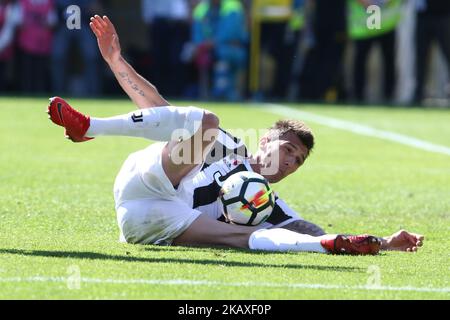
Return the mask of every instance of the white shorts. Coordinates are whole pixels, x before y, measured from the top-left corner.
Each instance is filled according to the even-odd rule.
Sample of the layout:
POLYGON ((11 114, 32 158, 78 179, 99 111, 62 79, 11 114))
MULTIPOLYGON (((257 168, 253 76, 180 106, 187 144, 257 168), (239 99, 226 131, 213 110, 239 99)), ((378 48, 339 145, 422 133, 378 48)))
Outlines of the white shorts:
POLYGON ((190 208, 185 202, 173 200, 160 200, 142 199, 125 202, 117 208, 117 219, 120 230, 120 241, 123 242, 141 244, 149 244, 170 245, 174 239, 187 229, 190 225, 202 212, 190 208))
POLYGON ((123 242, 145 244, 169 244, 178 236, 187 229, 192 222, 202 213, 192 208, 192 189, 190 182, 200 169, 199 165, 182 179, 177 189, 175 189, 165 173, 162 164, 162 150, 167 142, 151 144, 148 148, 131 154, 123 165, 115 181, 114 192, 118 224, 120 229, 120 240, 123 242))

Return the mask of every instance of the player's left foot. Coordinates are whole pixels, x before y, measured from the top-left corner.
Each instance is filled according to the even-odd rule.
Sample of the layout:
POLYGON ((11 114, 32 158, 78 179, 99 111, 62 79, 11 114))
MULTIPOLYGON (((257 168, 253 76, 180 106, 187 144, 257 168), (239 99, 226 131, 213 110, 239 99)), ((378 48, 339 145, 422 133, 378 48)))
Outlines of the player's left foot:
POLYGON ((380 250, 381 246, 381 240, 376 237, 368 235, 362 235, 350 236, 342 235, 338 235, 334 237, 336 238, 324 239, 321 240, 321 244, 329 253, 336 254, 366 255, 370 254, 373 255, 377 254, 380 250))
POLYGON ((66 137, 74 142, 82 142, 87 141, 93 139, 85 136, 86 133, 90 125, 90 117, 83 114, 79 112, 73 108, 65 101, 59 97, 54 97, 49 99, 50 101, 47 112, 49 115, 49 119, 54 123, 65 128, 66 130, 66 137))

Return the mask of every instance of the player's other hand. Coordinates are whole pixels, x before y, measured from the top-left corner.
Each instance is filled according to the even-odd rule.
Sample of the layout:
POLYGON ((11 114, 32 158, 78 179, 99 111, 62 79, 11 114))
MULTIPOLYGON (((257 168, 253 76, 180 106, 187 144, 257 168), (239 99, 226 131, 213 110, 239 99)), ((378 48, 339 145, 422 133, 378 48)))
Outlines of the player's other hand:
POLYGON ((423 235, 407 232, 409 231, 401 230, 388 237, 383 238, 382 245, 382 249, 387 250, 405 251, 410 252, 415 252, 423 245, 424 237, 423 235))
POLYGON ((93 31, 97 38, 99 48, 102 55, 105 60, 108 64, 111 64, 118 60, 121 56, 121 50, 118 36, 114 26, 107 16, 101 17, 97 15, 90 18, 90 27, 92 31, 93 31))

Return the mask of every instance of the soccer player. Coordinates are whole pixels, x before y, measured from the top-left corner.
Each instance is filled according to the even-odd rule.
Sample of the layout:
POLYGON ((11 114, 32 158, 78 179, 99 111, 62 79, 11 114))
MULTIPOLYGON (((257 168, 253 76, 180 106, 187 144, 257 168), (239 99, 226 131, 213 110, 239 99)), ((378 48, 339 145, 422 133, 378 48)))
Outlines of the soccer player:
POLYGON ((92 17, 90 25, 97 38, 100 52, 124 90, 141 110, 110 118, 94 118, 81 114, 59 97, 52 98, 48 110, 50 118, 55 124, 65 127, 66 137, 75 142, 82 142, 104 135, 136 136, 159 141, 140 151, 131 154, 123 165, 115 181, 114 189, 117 217, 122 241, 130 243, 211 246, 221 246, 273 251, 303 251, 327 253, 375 254, 382 250, 416 251, 423 241, 423 236, 402 230, 389 237, 328 235, 319 227, 303 220, 279 198, 271 215, 264 224, 255 227, 236 225, 221 221, 220 201, 218 197, 221 184, 233 173, 246 170, 261 173, 270 183, 276 183, 297 170, 305 161, 314 145, 314 138, 308 127, 300 121, 286 120, 277 122, 260 141, 260 149, 251 156, 241 141, 219 128, 219 118, 211 112, 194 107, 173 107, 160 95, 155 87, 139 75, 122 57, 118 36, 113 25, 105 15, 92 17))

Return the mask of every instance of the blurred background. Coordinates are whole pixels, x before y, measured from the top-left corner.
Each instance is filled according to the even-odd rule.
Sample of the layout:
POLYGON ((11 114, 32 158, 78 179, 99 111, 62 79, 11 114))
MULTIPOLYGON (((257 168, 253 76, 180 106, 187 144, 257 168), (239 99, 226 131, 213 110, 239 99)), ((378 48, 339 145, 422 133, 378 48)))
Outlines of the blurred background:
POLYGON ((450 55, 450 1, 439 0, 147 0, 0 0, 0 94, 4 95, 102 97, 123 95, 113 76, 99 54, 95 38, 88 25, 90 15, 108 15, 115 25, 120 37, 123 54, 137 71, 157 86, 161 94, 170 99, 237 101, 246 100, 399 105, 448 107, 450 94, 449 77, 450 55))

